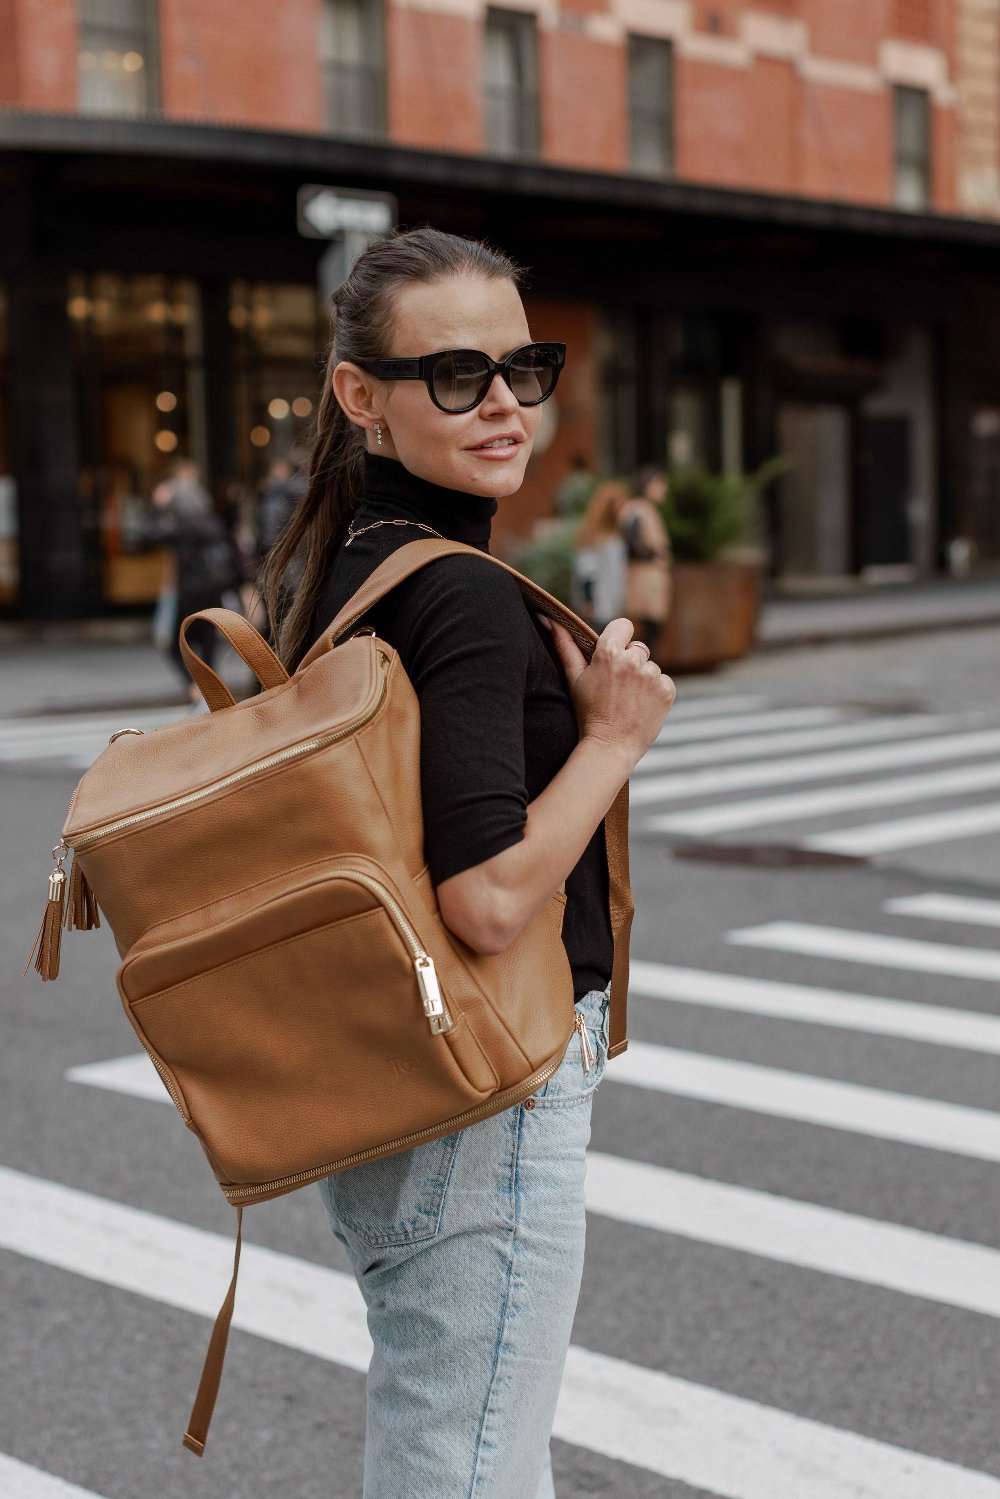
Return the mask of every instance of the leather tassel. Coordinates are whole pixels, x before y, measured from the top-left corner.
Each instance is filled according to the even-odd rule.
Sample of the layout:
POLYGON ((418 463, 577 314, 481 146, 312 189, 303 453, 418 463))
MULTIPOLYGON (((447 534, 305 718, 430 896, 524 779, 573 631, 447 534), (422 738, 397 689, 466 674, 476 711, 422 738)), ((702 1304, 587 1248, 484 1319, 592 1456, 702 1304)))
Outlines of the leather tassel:
POLYGON ((77 857, 73 856, 68 895, 64 917, 65 929, 89 930, 100 926, 100 915, 96 898, 77 857))
POLYGON ((22 972, 26 974, 34 954, 38 951, 34 967, 44 981, 57 978, 59 971, 61 935, 66 877, 63 869, 57 868, 49 876, 49 891, 41 925, 22 972))

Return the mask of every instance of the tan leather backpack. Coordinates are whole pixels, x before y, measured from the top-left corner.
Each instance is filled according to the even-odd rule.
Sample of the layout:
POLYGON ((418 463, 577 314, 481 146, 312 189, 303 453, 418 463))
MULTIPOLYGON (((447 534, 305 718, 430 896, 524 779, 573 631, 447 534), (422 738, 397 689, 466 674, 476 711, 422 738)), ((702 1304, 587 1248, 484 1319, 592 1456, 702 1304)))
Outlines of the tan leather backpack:
MULTIPOLYGON (((457 541, 422 539, 403 545, 373 571, 289 676, 260 634, 239 613, 214 607, 186 616, 178 633, 184 661, 212 712, 146 733, 122 728, 82 777, 72 797, 54 858, 35 967, 44 979, 58 976, 60 929, 96 927, 104 913, 121 957, 116 983, 124 1011, 188 1129, 194 1133, 237 1219, 233 1277, 215 1324, 183 1444, 200 1456, 216 1399, 235 1296, 244 1205, 271 1199, 363 1161, 450 1133, 523 1101, 558 1068, 577 1027, 571 969, 561 935, 567 893, 561 886, 505 952, 484 956, 464 944, 441 920, 422 847, 419 701, 395 649, 357 620, 407 575, 452 552, 473 552, 513 572, 532 607, 563 622, 589 660, 597 637, 592 628, 550 594, 495 557, 457 541), (241 702, 186 642, 187 628, 199 617, 213 622, 258 678, 263 691, 241 702), (64 861, 74 855, 67 893, 64 861)), ((626 1006, 632 902, 628 856, 628 782, 605 817, 614 954, 610 1001, 609 1056, 627 1048, 626 1006)))

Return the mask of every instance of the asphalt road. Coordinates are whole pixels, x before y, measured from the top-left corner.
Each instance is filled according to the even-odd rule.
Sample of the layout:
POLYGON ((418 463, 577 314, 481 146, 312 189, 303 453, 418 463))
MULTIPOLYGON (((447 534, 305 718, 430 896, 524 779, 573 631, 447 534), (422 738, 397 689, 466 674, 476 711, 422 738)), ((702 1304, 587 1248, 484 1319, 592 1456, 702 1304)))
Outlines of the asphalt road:
MULTIPOLYGON (((708 677, 679 679, 676 708, 632 780, 632 873, 635 896, 629 1050, 611 1061, 595 1100, 588 1167, 588 1257, 552 1449, 558 1494, 636 1499, 1000 1499, 1000 629, 990 628, 768 654, 708 677)), ((67 935, 57 984, 19 974, 41 912, 49 861, 76 778, 128 714, 0 720, 2 994, 0 998, 0 1304, 3 1308, 0 1492, 4 1499, 271 1499, 343 1499, 361 1494, 365 1358, 360 1297, 314 1192, 297 1192, 248 1211, 237 1314, 260 1307, 256 1324, 235 1325, 206 1457, 196 1460, 179 1446, 212 1320, 229 1278, 233 1215, 164 1092, 146 1089, 112 980, 117 957, 108 929, 67 935)), ((177 710, 144 710, 151 725, 177 710)))

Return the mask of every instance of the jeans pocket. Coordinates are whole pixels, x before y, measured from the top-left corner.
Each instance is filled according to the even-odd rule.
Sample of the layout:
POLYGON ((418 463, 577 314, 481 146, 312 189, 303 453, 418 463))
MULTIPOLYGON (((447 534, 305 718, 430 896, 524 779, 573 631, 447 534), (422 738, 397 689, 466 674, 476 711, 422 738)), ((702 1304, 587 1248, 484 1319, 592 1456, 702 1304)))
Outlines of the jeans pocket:
POLYGON ((463 1131, 457 1131, 394 1154, 377 1157, 321 1179, 318 1185, 334 1231, 341 1226, 369 1247, 384 1247, 414 1243, 434 1238, 440 1229, 447 1190, 463 1131))
POLYGON ((576 1001, 575 1009, 585 1028, 588 1057, 584 1056, 584 1039, 579 1030, 574 1030, 560 1066, 534 1094, 536 1107, 562 1107, 585 1103, 593 1094, 604 1075, 608 1060, 608 1023, 607 1014, 609 999, 608 991, 590 990, 576 1001))

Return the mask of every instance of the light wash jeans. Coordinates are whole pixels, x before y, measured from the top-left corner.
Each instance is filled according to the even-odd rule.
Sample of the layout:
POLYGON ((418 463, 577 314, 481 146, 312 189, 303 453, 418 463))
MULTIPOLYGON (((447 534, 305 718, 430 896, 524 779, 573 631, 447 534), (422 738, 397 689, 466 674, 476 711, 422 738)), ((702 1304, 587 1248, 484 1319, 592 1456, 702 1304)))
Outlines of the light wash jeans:
POLYGON ((577 999, 593 1049, 593 1066, 584 1071, 581 1038, 574 1030, 562 1063, 532 1098, 447 1136, 325 1177, 318 1184, 334 1235, 345 1245, 367 1306, 367 1321, 374 1347, 368 1373, 363 1499, 555 1499, 549 1443, 582 1277, 585 1243, 585 1152, 590 1139, 592 1099, 607 1066, 610 986, 577 999))

